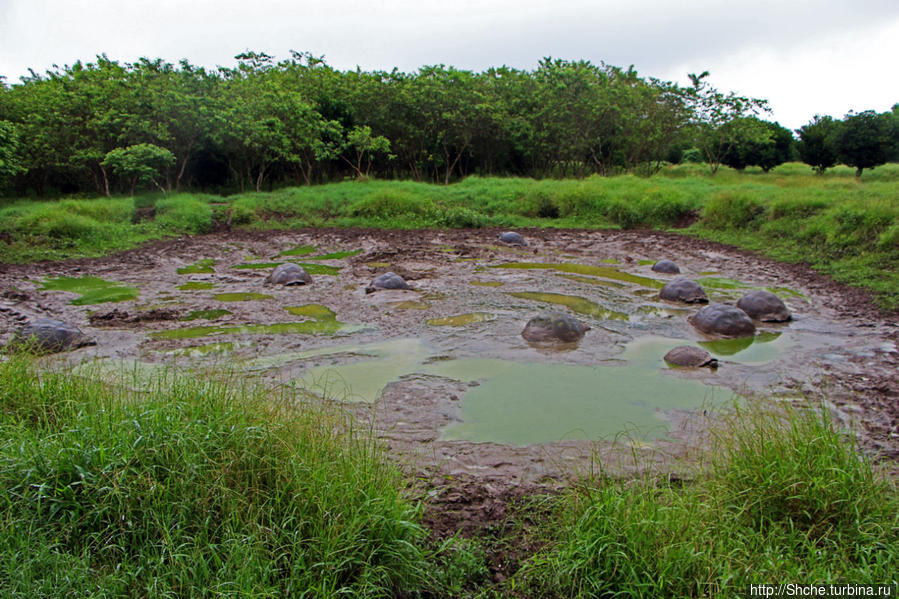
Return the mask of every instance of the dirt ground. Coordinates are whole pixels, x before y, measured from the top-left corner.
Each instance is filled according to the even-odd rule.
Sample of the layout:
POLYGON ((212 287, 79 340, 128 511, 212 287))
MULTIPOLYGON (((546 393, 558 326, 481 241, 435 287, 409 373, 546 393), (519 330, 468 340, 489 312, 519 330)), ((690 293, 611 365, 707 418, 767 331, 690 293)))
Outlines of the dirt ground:
MULTIPOLYGON (((687 278, 716 277, 752 286, 778 288, 796 318, 788 324, 759 325, 760 332, 795 340, 794 344, 771 360, 745 363, 737 353, 717 370, 672 371, 666 375, 729 388, 739 393, 825 400, 838 416, 857 430, 863 448, 893 472, 899 462, 899 314, 880 312, 863 292, 836 283, 804 266, 780 264, 734 248, 671 234, 641 231, 523 230, 529 244, 525 249, 498 244, 496 230, 407 231, 310 229, 280 232, 228 232, 159 242, 109 257, 27 265, 0 265, 0 342, 5 343, 22 323, 43 315, 76 324, 98 344, 65 354, 71 362, 97 358, 135 359, 145 363, 198 362, 193 358, 176 358, 178 351, 215 342, 232 342, 231 357, 251 363, 263 357, 287 356, 251 373, 265 380, 294 380, 312 362, 289 356, 348 344, 359 347, 394 339, 422 340, 430 352, 424 362, 471 358, 592 365, 619 365, 627 345, 646 336, 695 342, 705 339, 685 321, 696 307, 671 305, 657 299, 657 291, 628 281, 597 282, 550 269, 492 268, 509 262, 562 263, 601 266, 664 283, 673 277, 652 272, 650 260, 673 259, 687 278), (519 336, 526 320, 550 305, 508 295, 512 292, 549 292, 584 298, 625 317, 612 320, 575 314, 593 327, 575 350, 563 352, 529 345, 519 336), (151 333, 199 325, 242 326, 300 321, 284 312, 284 307, 318 303, 331 309, 339 322, 360 325, 331 335, 222 332, 203 338, 163 339, 151 333), (360 250, 356 255, 317 262, 341 268, 337 276, 315 275, 312 286, 274 287, 262 284, 272 269, 234 269, 235 264, 290 260, 310 263, 309 256, 278 257, 281 252, 302 245, 317 246, 316 254, 360 250), (73 293, 41 290, 42 281, 51 277, 92 275, 139 288, 137 300, 82 306, 72 305, 73 293), (373 276, 391 270, 405 276, 414 290, 364 293, 373 276), (433 326, 427 320, 469 313, 488 314, 488 319, 463 326, 433 326), (214 293, 258 292, 273 298, 234 302, 216 301, 214 293), (213 321, 182 321, 193 311, 220 309, 232 312, 213 321), (178 274, 176 270, 205 259, 215 259, 212 273, 178 274), (178 290, 186 282, 213 283, 213 290, 178 290)), ((708 413, 667 410, 668 434, 650 444, 571 439, 522 445, 443 438, 446 427, 464 418, 464 396, 476 383, 423 374, 413 368, 386 386, 374 404, 349 403, 347 408, 366 418, 430 503, 426 519, 436 535, 474 534, 503 520, 509 502, 529 493, 556 489, 583 474, 601 472, 623 477, 649 466, 679 477, 689 477, 691 456, 705 447, 708 413)), ((352 359, 355 349, 313 358, 315 366, 338 365, 352 359)), ((713 300, 732 302, 744 289, 708 289, 713 300)))

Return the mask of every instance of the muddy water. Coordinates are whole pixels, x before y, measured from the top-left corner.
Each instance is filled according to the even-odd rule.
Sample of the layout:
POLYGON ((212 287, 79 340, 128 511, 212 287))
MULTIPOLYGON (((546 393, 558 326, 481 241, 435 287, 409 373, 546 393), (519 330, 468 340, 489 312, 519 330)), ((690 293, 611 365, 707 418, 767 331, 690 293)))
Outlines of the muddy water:
MULTIPOLYGON (((727 405, 737 393, 826 396, 889 448, 891 412, 856 401, 859 389, 888 407, 896 376, 895 331, 886 323, 861 317, 821 280, 769 262, 702 243, 642 233, 541 232, 528 249, 496 247, 492 234, 479 231, 434 232, 306 231, 210 236, 161 244, 114 258, 8 269, 10 284, 28 293, 29 300, 3 300, 7 308, 28 317, 49 316, 77 323, 99 343, 64 356, 72 361, 101 359, 102 373, 113 373, 112 362, 124 360, 124 372, 151 374, 167 368, 194 369, 223 361, 257 379, 295 385, 370 412, 375 428, 395 450, 434 470, 519 479, 547 476, 573 462, 586 463, 621 432, 659 449, 698 442, 696 428, 683 424, 711 406, 727 405), (677 261, 686 277, 700 280, 714 300, 731 302, 750 289, 769 289, 780 295, 797 317, 787 324, 759 324, 759 334, 747 339, 715 340, 698 333, 685 320, 697 308, 660 301, 656 291, 670 278, 649 268, 661 257, 677 261), (118 328, 89 327, 87 313, 113 310, 110 304, 70 305, 73 295, 38 285, 38 279, 101 277, 140 290, 140 301, 125 299, 114 304, 134 317, 162 302, 177 309, 171 319, 118 328), (558 348, 530 345, 519 336, 527 320, 546 308, 568 312, 592 327, 580 343, 558 348), (669 369, 660 358, 670 349, 683 343, 700 345, 721 361, 719 370, 669 369), (262 286, 280 256, 300 256, 314 283, 297 287, 262 286), (414 290, 364 292, 373 276, 389 269, 405 277, 414 290)), ((6 334, 12 334, 12 312, 0 311, 6 334)))

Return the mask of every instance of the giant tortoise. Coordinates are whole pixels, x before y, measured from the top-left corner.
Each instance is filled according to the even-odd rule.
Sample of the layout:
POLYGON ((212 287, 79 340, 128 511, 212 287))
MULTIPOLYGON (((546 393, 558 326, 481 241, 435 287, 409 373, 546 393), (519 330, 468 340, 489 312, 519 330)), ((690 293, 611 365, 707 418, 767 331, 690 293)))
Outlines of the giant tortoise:
POLYGON ((660 299, 685 303, 706 303, 709 301, 707 295, 700 285, 693 281, 685 278, 676 278, 665 285, 660 291, 659 295, 660 299))
POLYGON ((656 262, 651 268, 654 272, 659 272, 665 274, 678 274, 681 272, 679 268, 672 260, 663 259, 656 262))
POLYGON ((498 240, 503 243, 510 245, 525 246, 527 245, 527 243, 522 235, 516 232, 504 232, 499 235, 498 240))
POLYGON ((738 300, 736 305, 753 319, 765 322, 783 322, 791 319, 791 314, 783 302, 774 293, 759 290, 750 292, 745 295, 738 300))
POLYGON ((756 328, 749 316, 742 310, 736 307, 718 303, 713 303, 704 307, 694 314, 688 317, 688 321, 696 328, 706 334, 730 338, 747 337, 755 334, 756 328))
POLYGON ((78 328, 62 321, 48 318, 39 318, 27 324, 17 331, 12 341, 13 344, 41 352, 51 353, 70 350, 89 345, 93 345, 97 343, 90 339, 78 328))
POLYGON ((530 342, 540 343, 549 342, 557 342, 570 343, 579 341, 591 327, 566 314, 551 311, 543 313, 530 319, 521 334, 524 339, 530 342))
POLYGON ((717 359, 713 358, 707 351, 695 346, 682 345, 674 348, 664 355, 664 359, 670 366, 695 368, 704 367, 717 368, 718 364, 717 359))
POLYGON ((299 265, 292 263, 285 263, 276 267, 272 273, 265 279, 264 284, 269 285, 282 285, 286 286, 312 284, 312 277, 299 265))
POLYGON ((409 290, 411 288, 402 277, 393 272, 387 272, 376 276, 365 290, 366 293, 371 293, 380 290, 409 290))

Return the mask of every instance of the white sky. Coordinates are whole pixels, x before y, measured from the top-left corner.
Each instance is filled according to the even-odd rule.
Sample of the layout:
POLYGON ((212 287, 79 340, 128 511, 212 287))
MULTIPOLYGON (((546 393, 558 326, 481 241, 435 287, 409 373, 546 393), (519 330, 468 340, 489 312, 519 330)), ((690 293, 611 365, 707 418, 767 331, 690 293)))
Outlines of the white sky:
POLYGON ((130 63, 143 55, 175 62, 182 58, 203 66, 234 65, 233 56, 249 48, 287 59, 290 49, 322 55, 334 68, 413 71, 423 65, 440 63, 478 71, 502 64, 532 70, 543 56, 624 66, 634 65, 641 74, 687 84, 687 72, 711 71, 711 83, 720 90, 769 99, 773 112, 768 118, 794 129, 806 123, 817 113, 841 117, 850 110, 888 110, 899 98, 899 0, 758 0, 738 3, 731 0, 478 0, 343 0, 338 2, 294 0, 0 0, 0 74, 13 84, 31 68, 38 72, 80 60, 89 61, 103 51, 112 59, 130 63))

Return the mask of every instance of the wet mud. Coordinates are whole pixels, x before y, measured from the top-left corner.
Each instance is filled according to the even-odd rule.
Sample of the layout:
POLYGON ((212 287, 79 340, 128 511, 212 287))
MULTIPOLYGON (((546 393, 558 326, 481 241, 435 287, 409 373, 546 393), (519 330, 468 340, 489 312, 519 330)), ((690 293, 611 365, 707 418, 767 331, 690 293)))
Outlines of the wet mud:
POLYGON ((98 344, 54 357, 74 364, 102 359, 104 368, 124 359, 132 372, 160 367, 200 368, 212 359, 245 370, 247 377, 301 387, 344 404, 370 426, 421 486, 433 509, 426 517, 440 536, 501 518, 508 498, 536 489, 553 489, 583 474, 602 472, 620 477, 648 467, 688 478, 691 456, 702 448, 715 413, 740 393, 794 401, 825 401, 845 423, 857 429, 863 449, 895 471, 899 453, 899 315, 880 313, 863 292, 834 283, 802 265, 784 265, 718 244, 657 232, 526 230, 527 248, 501 246, 494 230, 445 231, 309 230, 262 233, 232 232, 153 243, 112 257, 30 265, 0 265, 0 342, 5 343, 23 322, 43 316, 75 323, 98 344), (658 290, 675 276, 651 271, 658 259, 674 260, 684 277, 700 282, 712 301, 731 304, 752 288, 774 291, 795 316, 789 323, 756 323, 758 334, 742 339, 714 339, 694 329, 686 319, 699 308, 658 300, 658 290), (547 310, 568 311, 591 327, 580 343, 556 347, 530 344, 519 335, 530 317, 547 310), (79 293, 48 287, 47 282, 86 277, 113 281, 139 295, 93 304, 78 303, 79 293), (671 369, 661 360, 667 351, 680 344, 698 344, 719 360, 719 369, 671 369), (313 275, 310 286, 263 287, 274 265, 296 260, 313 275), (411 290, 364 291, 374 277, 391 270, 410 282, 411 290))

